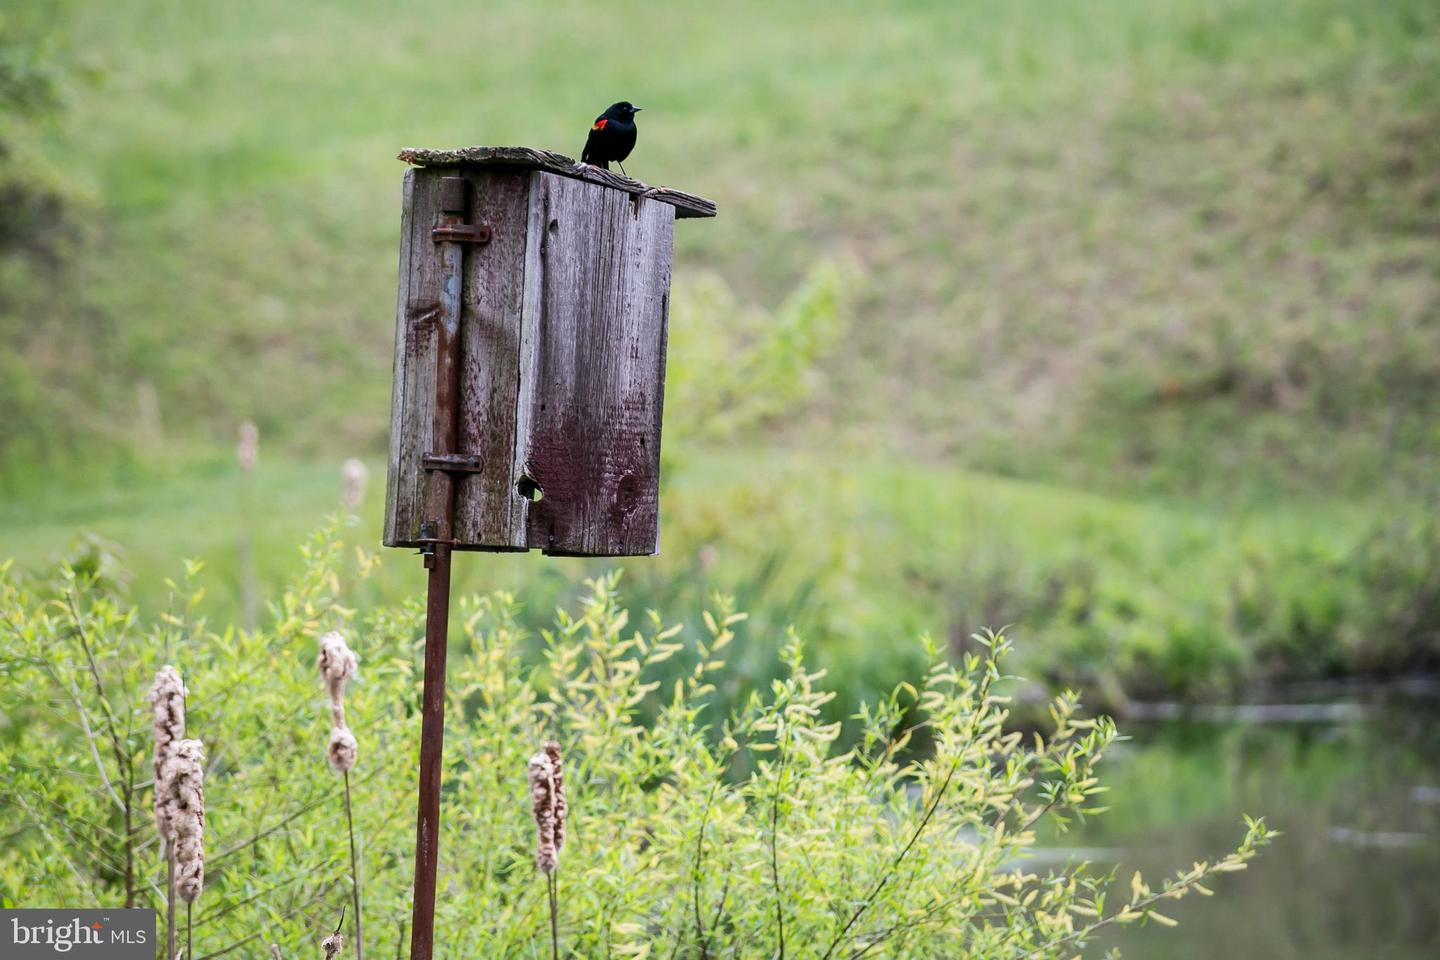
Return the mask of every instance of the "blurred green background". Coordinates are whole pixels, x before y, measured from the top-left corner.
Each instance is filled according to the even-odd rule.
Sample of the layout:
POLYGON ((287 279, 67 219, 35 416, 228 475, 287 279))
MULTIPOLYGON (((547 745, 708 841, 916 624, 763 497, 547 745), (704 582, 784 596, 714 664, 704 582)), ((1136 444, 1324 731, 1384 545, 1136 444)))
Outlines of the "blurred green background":
MULTIPOLYGON (((645 106, 631 174, 715 198, 720 218, 677 225, 661 558, 625 562, 628 598, 693 622, 711 590, 730 592, 752 613, 733 668, 748 683, 770 676, 784 625, 794 623, 854 699, 910 676, 913 635, 929 630, 959 651, 975 629, 1011 624, 1029 676, 1122 712, 1135 701, 1276 698, 1335 695, 1436 670, 1440 651, 1440 7, 1431 0, 1138 0, 1002 2, 452 3, 18 0, 0 15, 0 552, 39 577, 59 557, 122 567, 135 602, 160 609, 185 556, 208 562, 212 620, 245 617, 247 582, 262 605, 300 564, 295 544, 341 501, 340 463, 357 456, 371 468, 357 539, 378 542, 389 399, 402 145, 523 144, 577 154, 592 116, 621 97, 645 106), (260 426, 261 463, 248 480, 235 462, 234 439, 246 419, 260 426)), ((516 588, 539 623, 605 563, 480 555, 457 563, 461 589, 516 588)), ((418 560, 388 552, 369 601, 416 597, 424 586, 418 560)), ((1218 789, 1210 814, 1240 802, 1218 789)))

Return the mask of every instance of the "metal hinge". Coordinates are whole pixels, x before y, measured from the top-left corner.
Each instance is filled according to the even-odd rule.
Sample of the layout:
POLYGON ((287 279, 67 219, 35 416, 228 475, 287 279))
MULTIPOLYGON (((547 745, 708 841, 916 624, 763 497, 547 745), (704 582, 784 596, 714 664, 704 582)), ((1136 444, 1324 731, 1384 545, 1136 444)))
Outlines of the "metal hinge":
POLYGON ((492 228, 487 224, 463 224, 435 226, 432 230, 432 240, 436 242, 446 241, 460 243, 484 244, 489 242, 492 238, 492 228))
POLYGON ((427 453, 422 456, 422 468, 428 471, 441 471, 449 473, 477 473, 483 471, 483 462, 479 455, 427 453))
POLYGON ((485 223, 467 224, 462 222, 466 213, 470 188, 468 181, 462 177, 442 177, 439 186, 439 205, 442 215, 441 223, 432 229, 432 239, 436 242, 448 242, 481 244, 490 242, 493 234, 490 225, 485 223))

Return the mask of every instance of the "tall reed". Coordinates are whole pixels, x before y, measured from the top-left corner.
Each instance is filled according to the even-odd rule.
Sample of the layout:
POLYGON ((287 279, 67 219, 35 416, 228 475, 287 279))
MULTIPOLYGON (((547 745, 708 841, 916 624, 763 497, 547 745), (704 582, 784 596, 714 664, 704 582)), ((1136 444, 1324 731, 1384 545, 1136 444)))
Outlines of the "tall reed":
POLYGON ((342 466, 342 503, 346 510, 353 514, 363 505, 368 478, 368 470, 364 462, 356 458, 351 458, 346 460, 342 466))
POLYGON ((154 779, 154 803, 157 827, 166 861, 167 957, 173 958, 175 935, 175 873, 172 816, 173 787, 169 779, 172 772, 168 762, 177 744, 185 738, 186 722, 185 704, 186 690, 179 674, 173 666, 167 665, 158 670, 149 695, 152 710, 154 748, 152 764, 154 779))
POLYGON ((193 904, 203 890, 205 857, 204 844, 204 786, 203 745, 198 739, 184 739, 175 743, 165 764, 169 809, 167 815, 173 845, 174 892, 186 905, 186 958, 193 958, 192 929, 191 919, 193 904))
POLYGON ((240 534, 238 546, 242 596, 242 623, 247 630, 254 631, 257 625, 258 589, 254 558, 253 534, 254 518, 254 475, 258 465, 260 434, 258 426, 249 420, 240 424, 236 455, 241 472, 240 481, 240 534))
POLYGON ((558 891, 556 874, 560 854, 566 841, 565 823, 568 813, 568 804, 564 790, 560 745, 554 741, 549 741, 528 760, 527 773, 531 797, 532 813, 537 829, 536 866, 546 878, 552 943, 552 960, 558 960, 558 891))
POLYGON ((321 944, 324 955, 324 960, 332 960, 343 948, 344 937, 341 932, 344 919, 344 911, 342 907, 341 916, 333 932, 323 940, 321 944))
MULTIPOLYGON (((337 630, 321 636, 317 667, 326 686, 329 699, 332 726, 327 751, 327 758, 333 770, 342 775, 344 786, 344 804, 349 846, 352 883, 352 903, 355 915, 355 944, 357 960, 363 960, 363 930, 361 918, 361 876, 358 847, 354 823, 349 772, 356 762, 359 744, 345 722, 344 703, 345 689, 358 672, 358 657, 337 630)), ((338 926, 333 938, 340 938, 338 926)))

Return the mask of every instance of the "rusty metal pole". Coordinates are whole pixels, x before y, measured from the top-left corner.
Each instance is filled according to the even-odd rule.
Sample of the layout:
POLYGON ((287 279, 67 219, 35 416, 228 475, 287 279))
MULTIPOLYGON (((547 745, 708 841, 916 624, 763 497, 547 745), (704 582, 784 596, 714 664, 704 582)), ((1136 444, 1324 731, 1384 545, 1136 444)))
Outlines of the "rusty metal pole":
POLYGON ((427 556, 428 574, 424 676, 417 818, 417 832, 410 960, 430 960, 433 952, 435 903, 437 888, 438 846, 445 695, 445 679, 450 589, 451 547, 447 544, 435 544, 433 555, 427 556))
MULTIPOLYGON (((414 887, 410 959, 431 960, 433 952, 443 751, 446 664, 453 539, 454 479, 444 466, 428 467, 428 494, 421 538, 428 576, 414 887)), ((462 177, 446 177, 441 182, 441 220, 432 234, 441 247, 442 281, 436 355, 436 399, 432 450, 425 461, 438 463, 456 453, 461 359, 459 337, 463 258, 463 244, 445 238, 465 220, 468 184, 462 177)))

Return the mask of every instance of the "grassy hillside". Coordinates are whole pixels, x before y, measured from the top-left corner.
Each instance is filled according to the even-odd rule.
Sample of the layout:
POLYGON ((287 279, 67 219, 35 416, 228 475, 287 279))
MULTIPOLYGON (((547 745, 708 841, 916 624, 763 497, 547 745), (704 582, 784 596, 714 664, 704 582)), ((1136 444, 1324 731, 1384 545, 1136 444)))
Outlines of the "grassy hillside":
POLYGON ((104 239, 90 251, 86 301, 110 320, 118 423, 136 425, 137 383, 153 384, 164 431, 188 440, 248 417, 300 449, 380 449, 388 381, 400 144, 525 143, 574 152, 591 115, 621 95, 649 106, 633 173, 716 197, 722 218, 680 230, 678 296, 696 271, 715 271, 741 300, 773 307, 821 260, 853 260, 868 278, 850 339, 829 364, 831 390, 797 428, 811 438, 845 430, 900 449, 1007 469, 1172 488, 1219 482, 1225 468, 1264 472, 1280 486, 1373 482, 1376 466, 1433 446, 1433 399, 1440 376, 1435 234, 1440 221, 1440 13, 1428 2, 1106 2, 1100 9, 1065 3, 730 4, 326 3, 182 4, 132 1, 76 8, 67 26, 73 56, 104 81, 77 94, 52 156, 95 196, 104 239))
MULTIPOLYGON (((332 462, 382 453, 390 384, 400 145, 527 144, 574 153, 593 114, 622 96, 647 107, 631 174, 716 198, 720 219, 679 225, 667 446, 674 448, 665 562, 631 565, 642 598, 693 605, 714 585, 764 594, 745 606, 811 623, 857 671, 894 672, 890 640, 920 627, 956 634, 1011 619, 1044 636, 1061 679, 1113 670, 1138 690, 1216 691, 1247 677, 1342 672, 1433 662, 1440 611, 1440 541, 1427 516, 1440 440, 1440 8, 1423 0, 1000 2, 671 3, 121 2, 70 7, 58 25, 67 80, 61 121, 29 131, 48 178, 65 185, 74 250, 50 280, 1 258, 0 341, 6 372, 1 553, 38 561, 84 526, 128 542, 144 590, 190 554, 233 565, 235 475, 217 459, 243 418, 259 422, 267 448, 257 557, 269 585, 294 566, 290 546, 334 503, 332 462)), ((565 593, 578 566, 485 566, 530 587, 538 607, 565 593)), ((19 23, 54 9, 34 2, 19 23)))

